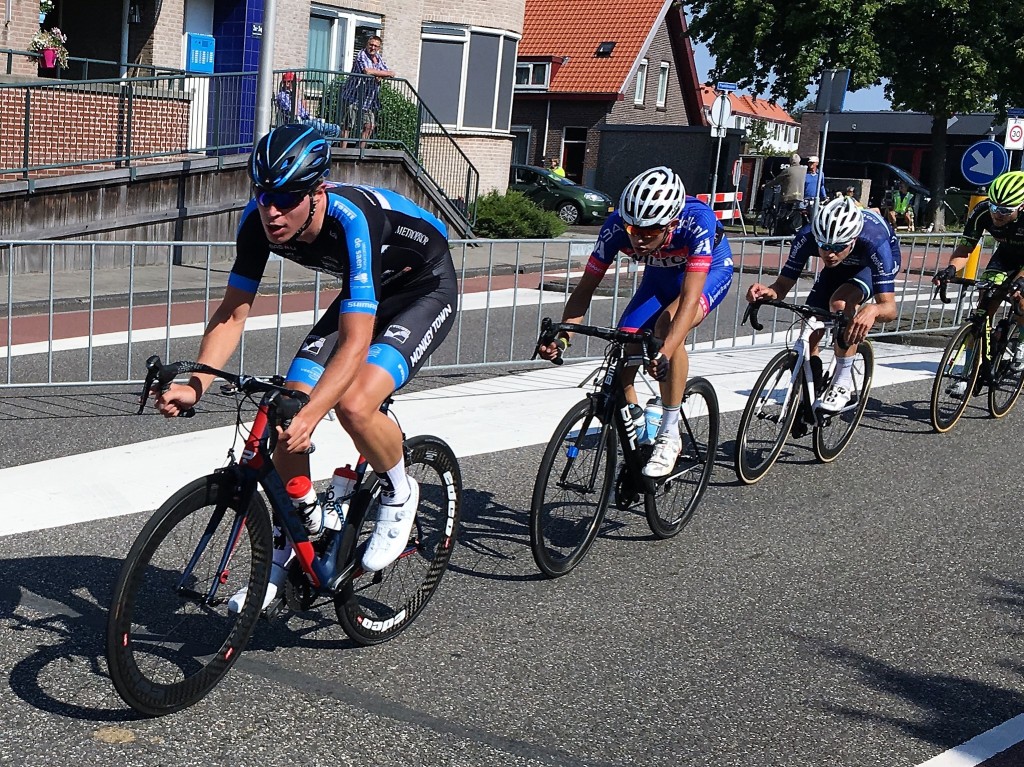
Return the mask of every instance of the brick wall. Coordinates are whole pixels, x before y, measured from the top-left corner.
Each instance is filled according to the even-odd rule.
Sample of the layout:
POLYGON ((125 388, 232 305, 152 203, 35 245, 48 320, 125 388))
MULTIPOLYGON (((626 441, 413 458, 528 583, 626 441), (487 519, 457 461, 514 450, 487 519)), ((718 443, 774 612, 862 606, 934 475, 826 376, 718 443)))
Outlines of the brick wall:
POLYGON ((607 124, 666 125, 687 125, 688 123, 682 92, 669 38, 667 24, 663 22, 659 28, 646 56, 648 63, 644 101, 643 105, 639 106, 634 103, 636 84, 636 75, 630 78, 623 91, 624 95, 622 100, 616 102, 607 119, 607 124), (663 62, 670 64, 668 75, 668 86, 666 94, 666 104, 664 108, 657 108, 658 81, 660 66, 663 62))
MULTIPOLYGON (((23 126, 25 117, 27 93, 30 118, 30 141, 28 149, 28 165, 49 165, 101 158, 164 152, 179 152, 187 147, 190 102, 180 96, 135 94, 132 106, 131 133, 127 135, 126 107, 118 91, 101 86, 93 92, 62 88, 0 89, 0 111, 8 125, 23 126)), ((25 142, 22 130, 0 132, 0 168, 19 168, 25 165, 25 142)), ((114 163, 95 163, 77 167, 75 172, 113 168, 114 163)), ((67 170, 53 169, 32 173, 36 177, 64 175, 67 170)), ((0 180, 18 179, 20 174, 0 174, 0 180)))
MULTIPOLYGON (((39 5, 38 0, 13 0, 12 7, 12 18, 10 24, 0 25, 0 47, 18 50, 28 50, 29 41, 39 29, 38 15, 39 11, 39 5)), ((15 75, 26 75, 35 76, 37 72, 37 65, 35 60, 24 56, 15 56, 11 61, 11 72, 15 75)), ((6 70, 6 57, 3 61, 6 70)))

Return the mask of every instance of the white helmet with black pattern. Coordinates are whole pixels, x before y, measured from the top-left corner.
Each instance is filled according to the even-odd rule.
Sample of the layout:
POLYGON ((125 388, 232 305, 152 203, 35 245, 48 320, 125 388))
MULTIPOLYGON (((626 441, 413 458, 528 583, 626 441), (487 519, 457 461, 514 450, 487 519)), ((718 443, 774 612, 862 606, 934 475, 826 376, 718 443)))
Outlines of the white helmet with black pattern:
POLYGON ((864 217, 860 208, 852 198, 844 196, 819 205, 814 215, 812 223, 812 234, 817 242, 826 243, 847 243, 857 238, 862 232, 864 225, 864 217))
POLYGON ((685 204, 686 193, 682 180, 673 170, 665 166, 658 166, 645 171, 633 179, 622 192, 619 203, 619 213, 626 224, 640 227, 663 226, 680 216, 685 204))

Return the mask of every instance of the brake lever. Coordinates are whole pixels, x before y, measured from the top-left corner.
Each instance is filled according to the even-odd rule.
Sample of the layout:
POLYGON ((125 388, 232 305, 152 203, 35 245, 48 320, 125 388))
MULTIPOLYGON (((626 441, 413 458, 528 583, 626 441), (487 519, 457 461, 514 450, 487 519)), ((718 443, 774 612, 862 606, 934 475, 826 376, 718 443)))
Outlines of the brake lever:
POLYGON ((752 328, 757 331, 763 330, 764 325, 760 323, 758 319, 758 314, 761 304, 760 302, 755 302, 748 305, 747 313, 749 314, 749 320, 752 328))

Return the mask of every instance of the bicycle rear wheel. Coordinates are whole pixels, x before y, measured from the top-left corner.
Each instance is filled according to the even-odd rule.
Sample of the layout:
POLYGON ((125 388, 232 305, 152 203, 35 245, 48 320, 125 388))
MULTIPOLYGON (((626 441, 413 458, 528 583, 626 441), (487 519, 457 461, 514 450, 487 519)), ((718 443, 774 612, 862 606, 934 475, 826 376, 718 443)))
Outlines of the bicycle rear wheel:
POLYGON ((737 431, 735 454, 735 468, 738 478, 745 484, 753 484, 763 477, 776 461, 784 446, 799 408, 800 390, 800 381, 793 382, 793 374, 797 364, 797 353, 791 350, 784 350, 771 360, 762 372, 751 391, 737 431))
POLYGON ((115 586, 107 625, 106 656, 113 685, 124 701, 141 714, 156 716, 175 712, 199 701, 221 680, 246 646, 259 616, 269 576, 272 548, 271 516, 260 494, 252 492, 246 508, 242 510, 231 473, 218 473, 196 480, 178 491, 150 518, 127 556, 115 586), (238 614, 228 611, 228 600, 242 588, 248 588, 247 598, 238 614))
POLYGON ((826 463, 835 460, 849 444, 866 408, 873 375, 874 357, 871 342, 865 341, 858 346, 851 372, 852 373, 856 400, 851 402, 839 413, 823 417, 817 413, 818 423, 814 430, 814 452, 819 460, 826 463))
POLYGON ((682 438, 682 450, 673 470, 666 478, 658 480, 653 491, 645 494, 645 505, 648 524, 655 536, 664 539, 676 535, 689 522, 705 491, 712 475, 719 437, 719 403, 713 387, 705 378, 693 378, 687 382, 680 415, 680 434, 682 438))
POLYGON ((964 413, 973 394, 980 369, 982 340, 972 323, 967 323, 956 332, 948 343, 939 363, 933 385, 930 406, 931 423, 936 432, 944 433, 950 430, 964 413))
POLYGON ((571 408, 559 424, 548 444, 538 470, 532 497, 530 516, 531 547, 536 564, 545 575, 554 578, 567 574, 583 559, 597 535, 608 505, 616 462, 616 442, 613 424, 605 422, 592 399, 588 398, 571 408))
MULTIPOLYGON (((420 499, 411 535, 405 550, 392 564, 377 572, 367 572, 358 567, 352 580, 341 589, 334 601, 337 618, 344 631, 356 643, 363 646, 375 645, 391 639, 412 624, 436 591, 449 563, 457 537, 462 497, 461 471, 456 456, 445 442, 434 436, 415 436, 405 442, 407 474, 419 484, 420 499)), ((380 491, 375 480, 362 495, 371 506, 363 517, 356 544, 359 558, 374 527, 380 491)))
POLYGON ((996 418, 1002 418, 1012 409, 1020 394, 1024 383, 1024 367, 1014 371, 1014 346, 1007 341, 1017 330, 1016 326, 1004 318, 1000 323, 1002 331, 998 349, 993 350, 993 361, 991 368, 988 397, 988 408, 991 415, 996 418))

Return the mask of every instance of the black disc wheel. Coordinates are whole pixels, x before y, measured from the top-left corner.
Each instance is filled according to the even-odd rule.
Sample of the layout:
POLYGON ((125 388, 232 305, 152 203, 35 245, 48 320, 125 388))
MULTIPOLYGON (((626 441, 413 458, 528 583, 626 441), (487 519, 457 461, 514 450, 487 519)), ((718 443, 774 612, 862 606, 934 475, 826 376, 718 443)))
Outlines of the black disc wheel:
POLYGON ((404 550, 393 563, 376 572, 363 571, 359 565, 366 542, 373 531, 379 505, 380 487, 375 481, 357 496, 357 502, 368 503, 356 541, 357 570, 354 578, 340 590, 335 599, 335 608, 340 625, 353 641, 364 646, 378 644, 392 638, 411 625, 437 590, 452 555, 458 532, 462 495, 462 477, 456 457, 446 442, 431 436, 416 436, 405 442, 407 474, 419 484, 419 503, 413 528, 404 550))
POLYGON ((866 408, 873 377, 874 358, 873 349, 869 341, 864 341, 858 346, 851 371, 854 396, 839 413, 825 415, 819 410, 816 415, 818 422, 814 430, 814 452, 819 460, 827 463, 835 460, 849 444, 866 408))
POLYGON ((774 357, 763 370, 750 393, 738 427, 735 450, 735 468, 738 478, 745 484, 753 484, 762 478, 777 460, 784 446, 799 408, 799 399, 802 393, 800 379, 794 380, 794 372, 797 362, 797 353, 791 350, 784 350, 774 357))
POLYGON ((967 408, 979 375, 982 340, 976 332, 973 324, 965 324, 953 336, 947 345, 940 360, 932 388, 930 414, 932 426, 939 433, 946 433, 956 424, 967 408))
POLYGON ((652 482, 652 489, 645 494, 645 505, 647 520, 652 532, 659 538, 669 538, 679 533, 692 517, 712 476, 719 438, 719 402, 710 382, 702 378, 694 378, 687 382, 680 414, 679 430, 682 442, 682 449, 673 469, 667 476, 652 482))
POLYGON ((106 652, 110 675, 117 693, 135 710, 149 716, 169 714, 198 702, 226 674, 248 642, 260 613, 271 567, 272 539, 270 515, 259 493, 252 493, 245 508, 241 507, 230 472, 200 478, 178 491, 150 518, 128 554, 117 581, 108 618, 106 652), (229 610, 229 599, 246 588, 240 611, 229 610))
POLYGON ((530 513, 531 547, 535 561, 542 572, 552 578, 567 574, 582 560, 597 535, 609 502, 616 462, 616 438, 613 424, 605 420, 588 398, 574 406, 560 422, 547 446, 535 480, 530 513))

